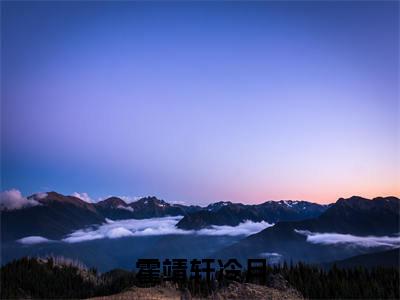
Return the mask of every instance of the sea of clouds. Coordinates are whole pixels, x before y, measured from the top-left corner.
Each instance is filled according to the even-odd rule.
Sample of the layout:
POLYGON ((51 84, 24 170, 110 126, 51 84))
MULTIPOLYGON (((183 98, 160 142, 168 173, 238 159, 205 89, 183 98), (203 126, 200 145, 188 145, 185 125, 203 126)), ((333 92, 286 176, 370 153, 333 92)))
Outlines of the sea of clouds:
POLYGON ((400 247, 400 235, 392 236, 357 236, 349 234, 331 233, 324 233, 312 232, 305 230, 299 230, 295 229, 296 233, 303 235, 307 237, 306 241, 315 244, 332 245, 336 245, 340 244, 344 245, 364 247, 365 248, 380 247, 395 248, 400 247))
MULTIPOLYGON (((62 239, 62 242, 75 243, 100 239, 114 239, 126 237, 156 236, 159 235, 186 235, 190 234, 220 236, 247 236, 258 232, 273 225, 263 221, 259 222, 246 221, 236 226, 218 226, 214 225, 209 228, 198 230, 185 230, 177 228, 176 225, 182 218, 182 216, 167 217, 146 219, 111 220, 107 219, 105 224, 75 231, 62 239)), ((45 243, 50 241, 43 237, 34 236, 36 237, 28 237, 18 240, 19 243, 27 245, 38 243, 45 243)))
POLYGON ((152 236, 159 235, 170 235, 174 234, 185 235, 189 234, 223 236, 224 235, 233 236, 237 236, 241 235, 246 236, 256 233, 273 225, 266 222, 258 222, 246 221, 236 226, 211 226, 210 228, 198 230, 185 230, 177 228, 176 225, 182 218, 182 216, 175 216, 173 217, 167 217, 147 219, 138 220, 138 219, 119 220, 113 221, 108 219, 106 223, 94 228, 75 231, 62 240, 65 242, 72 243, 107 238, 112 239, 124 237, 152 236))

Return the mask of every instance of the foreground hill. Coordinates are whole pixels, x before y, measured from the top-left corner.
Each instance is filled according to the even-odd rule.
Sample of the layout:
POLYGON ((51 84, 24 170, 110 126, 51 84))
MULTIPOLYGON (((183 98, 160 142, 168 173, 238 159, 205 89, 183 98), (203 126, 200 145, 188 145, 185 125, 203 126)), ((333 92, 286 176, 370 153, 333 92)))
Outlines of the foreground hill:
POLYGON ((271 254, 276 254, 286 260, 317 262, 340 260, 351 256, 388 249, 385 243, 374 243, 369 237, 364 240, 366 244, 359 246, 351 242, 359 236, 387 236, 398 237, 400 217, 400 199, 395 197, 377 198, 370 200, 359 197, 352 197, 348 199, 340 199, 317 218, 300 221, 286 222, 279 222, 272 227, 267 228, 256 234, 250 236, 227 248, 216 253, 224 257, 230 256, 235 257, 267 256, 271 254), (323 233, 330 233, 335 235, 323 235, 323 233), (309 237, 314 237, 311 242, 309 237))
POLYGON ((275 288, 248 283, 243 283, 233 282, 229 285, 217 290, 210 295, 205 297, 203 296, 199 297, 195 295, 192 296, 188 290, 181 291, 170 285, 147 288, 133 287, 121 293, 113 295, 89 298, 95 300, 138 300, 142 299, 163 300, 167 300, 171 299, 176 300, 205 299, 215 300, 232 299, 245 299, 260 300, 264 299, 277 300, 293 300, 304 299, 300 293, 297 290, 293 289, 280 290, 275 288))
POLYGON ((328 270, 300 263, 295 265, 267 267, 265 277, 264 284, 249 283, 243 272, 238 281, 217 280, 208 283, 204 279, 196 284, 191 279, 179 285, 167 282, 148 288, 139 287, 135 273, 119 269, 112 270, 106 273, 100 274, 94 269, 88 269, 80 263, 61 257, 56 258, 25 258, 9 263, 1 268, 1 282, 0 299, 14 298, 45 299, 77 299, 98 297, 93 299, 300 299, 304 297, 308 299, 341 299, 345 298, 358 299, 399 299, 399 268, 383 268, 369 269, 361 267, 353 269, 342 269, 335 266, 328 270))
POLYGON ((10 298, 83 298, 99 296, 91 299, 182 299, 228 299, 265 299, 266 295, 270 299, 303 299, 302 295, 298 291, 291 287, 285 279, 271 275, 268 286, 245 283, 233 282, 229 284, 214 285, 204 289, 206 281, 202 281, 203 288, 199 291, 193 291, 189 283, 188 288, 167 282, 154 287, 146 288, 136 286, 135 273, 118 269, 102 274, 98 274, 95 269, 89 269, 79 262, 61 257, 49 258, 25 258, 12 262, 1 268, 1 299, 10 298))
POLYGON ((238 203, 226 202, 220 202, 208 205, 206 209, 187 214, 177 225, 178 228, 185 229, 200 229, 208 227, 212 225, 226 225, 235 226, 242 222, 249 220, 256 222, 265 221, 269 223, 275 223, 281 221, 289 221, 300 220, 317 217, 327 209, 329 205, 323 205, 302 201, 295 201, 287 200, 285 201, 270 201, 257 205, 246 205, 238 203))

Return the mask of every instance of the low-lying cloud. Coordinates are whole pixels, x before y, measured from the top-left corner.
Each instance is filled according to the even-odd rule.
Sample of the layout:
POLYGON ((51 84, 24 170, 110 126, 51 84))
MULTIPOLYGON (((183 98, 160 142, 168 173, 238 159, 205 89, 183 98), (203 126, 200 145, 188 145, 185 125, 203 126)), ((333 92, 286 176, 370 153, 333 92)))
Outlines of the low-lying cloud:
POLYGON ((117 208, 117 209, 121 209, 126 210, 132 212, 135 210, 131 207, 129 206, 118 205, 117 208))
POLYGON ((273 226, 273 224, 270 224, 264 221, 258 222, 253 222, 248 220, 236 226, 230 226, 226 225, 220 226, 214 225, 209 228, 202 229, 196 232, 197 234, 202 235, 223 235, 234 236, 243 235, 247 236, 258 232, 266 228, 273 226))
POLYGON ((107 222, 99 226, 91 228, 78 230, 72 233, 63 239, 64 242, 73 243, 88 241, 107 238, 112 239, 127 237, 153 236, 162 235, 170 235, 174 234, 185 235, 190 234, 222 236, 223 235, 236 236, 243 235, 245 236, 256 233, 272 225, 265 222, 261 222, 257 223, 249 221, 244 222, 236 226, 213 226, 209 228, 196 231, 192 230, 184 230, 180 229, 175 226, 183 216, 175 216, 173 217, 167 217, 147 219, 137 220, 139 219, 119 220, 106 220, 107 222))
POLYGON ((305 230, 299 230, 295 229, 296 233, 303 235, 307 237, 307 242, 313 243, 313 244, 332 245, 342 244, 352 246, 356 246, 368 248, 377 247, 382 247, 393 248, 400 247, 400 236, 357 236, 349 234, 331 233, 324 233, 312 232, 305 230))
POLYGON ((182 217, 170 217, 146 219, 138 219, 118 220, 112 221, 107 219, 106 223, 101 225, 96 228, 86 229, 82 229, 74 232, 62 240, 66 242, 73 243, 98 239, 108 238, 112 239, 130 236, 144 236, 155 235, 178 234, 185 234, 186 231, 176 228, 175 226, 182 217))
POLYGON ((33 199, 29 199, 23 196, 19 190, 15 189, 10 189, 12 190, 7 190, 0 193, 0 210, 12 210, 39 205, 39 204, 40 203, 33 199))
POLYGON ((268 258, 273 257, 281 257, 282 255, 278 253, 274 252, 262 252, 264 253, 260 253, 259 256, 268 258))
POLYGON ((32 245, 36 244, 45 243, 51 242, 52 241, 48 239, 41 236, 31 236, 23 238, 22 238, 16 241, 18 242, 25 245, 32 245))

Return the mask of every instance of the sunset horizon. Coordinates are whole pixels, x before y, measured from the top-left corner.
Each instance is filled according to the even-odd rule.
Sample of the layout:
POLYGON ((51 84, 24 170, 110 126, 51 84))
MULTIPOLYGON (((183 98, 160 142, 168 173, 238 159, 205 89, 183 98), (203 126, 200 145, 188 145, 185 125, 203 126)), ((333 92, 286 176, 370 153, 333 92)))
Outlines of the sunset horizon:
POLYGON ((259 203, 266 200, 301 199, 322 203, 335 202, 338 198, 358 195, 369 198, 384 195, 400 195, 400 172, 398 110, 398 28, 394 2, 347 3, 345 11, 338 2, 313 3, 313 9, 303 10, 310 4, 278 3, 173 3, 153 5, 145 2, 109 3, 65 2, 55 5, 51 3, 4 2, 3 6, 2 87, 2 190, 17 188, 25 195, 40 191, 53 190, 68 194, 85 192, 95 199, 111 194, 134 196, 153 194, 161 198, 197 204, 226 200, 248 203, 259 203))
POLYGON ((359 197, 369 199, 392 197, 399 197, 399 194, 392 193, 364 194, 357 193, 353 194, 349 193, 325 200, 320 201, 309 197, 290 197, 278 196, 274 198, 259 198, 262 200, 253 200, 248 198, 238 199, 224 198, 226 199, 216 199, 206 202, 192 202, 182 199, 169 199, 153 193, 144 194, 139 196, 137 195, 128 195, 114 194, 110 193, 96 198, 92 197, 91 194, 84 192, 66 192, 55 189, 42 190, 31 193, 24 194, 17 188, 2 190, 1 194, 8 193, 18 194, 18 197, 26 198, 38 194, 44 194, 49 192, 53 192, 78 198, 89 203, 97 203, 112 197, 117 197, 128 203, 133 202, 148 197, 154 197, 172 204, 180 204, 206 206, 218 202, 226 202, 239 203, 253 205, 261 204, 270 201, 278 202, 281 201, 304 201, 321 204, 332 204, 341 199, 346 199, 354 197, 359 197))

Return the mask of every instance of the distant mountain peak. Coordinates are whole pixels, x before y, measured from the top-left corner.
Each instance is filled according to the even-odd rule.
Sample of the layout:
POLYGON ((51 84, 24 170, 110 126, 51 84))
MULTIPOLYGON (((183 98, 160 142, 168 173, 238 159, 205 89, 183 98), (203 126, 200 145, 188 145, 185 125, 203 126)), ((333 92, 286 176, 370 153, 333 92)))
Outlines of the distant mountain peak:
POLYGON ((283 221, 300 220, 308 218, 317 217, 327 209, 328 206, 304 201, 290 200, 283 200, 279 201, 268 201, 257 205, 234 203, 227 201, 222 201, 208 205, 205 209, 188 214, 177 224, 177 228, 188 229, 199 229, 208 227, 214 225, 226 225, 235 226, 242 222, 249 220, 255 222, 265 221, 269 223, 275 223, 279 221, 283 221))
POLYGON ((348 198, 344 198, 342 197, 337 200, 337 202, 341 202, 345 201, 349 202, 364 201, 366 200, 369 201, 371 200, 366 198, 359 196, 354 195, 348 198))
POLYGON ((334 208, 338 208, 343 206, 346 207, 351 207, 355 209, 370 209, 379 206, 396 205, 398 206, 400 202, 399 198, 393 196, 389 197, 378 197, 371 199, 364 198, 359 196, 353 196, 349 198, 339 198, 336 203, 331 207, 334 208))
POLYGON ((148 205, 165 206, 170 206, 170 204, 154 196, 146 196, 148 197, 144 197, 136 201, 131 203, 131 204, 144 205, 148 205))
POLYGON ((398 197, 392 196, 388 196, 386 197, 376 197, 371 200, 374 201, 387 201, 385 202, 394 201, 400 201, 400 199, 398 197))
POLYGON ((96 205, 100 206, 98 207, 103 207, 116 208, 120 206, 126 207, 128 205, 125 201, 120 198, 114 196, 98 202, 96 205))
POLYGON ((206 210, 211 211, 216 211, 224 207, 235 205, 237 204, 230 202, 232 201, 220 201, 218 202, 212 203, 207 206, 206 209, 206 210))
POLYGON ((219 201, 215 203, 212 204, 216 204, 219 205, 217 204, 222 205, 234 204, 230 201, 219 201))
POLYGON ((86 203, 86 202, 77 197, 73 196, 66 196, 61 194, 54 191, 50 191, 50 192, 34 194, 34 195, 27 197, 29 198, 33 198, 43 204, 49 203, 52 202, 57 202, 64 203, 77 204, 86 203))
POLYGON ((295 205, 297 205, 302 201, 292 200, 280 200, 278 203, 285 205, 289 207, 291 207, 295 205))

